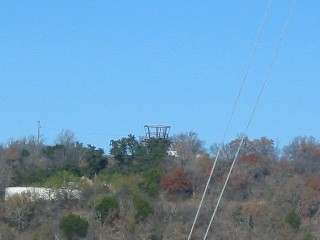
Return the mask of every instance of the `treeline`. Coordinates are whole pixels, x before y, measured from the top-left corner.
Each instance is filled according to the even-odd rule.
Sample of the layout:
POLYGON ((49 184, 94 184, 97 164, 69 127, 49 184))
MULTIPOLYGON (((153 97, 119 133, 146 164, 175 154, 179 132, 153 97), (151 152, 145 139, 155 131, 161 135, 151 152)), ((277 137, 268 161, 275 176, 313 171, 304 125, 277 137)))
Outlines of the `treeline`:
MULTIPOLYGON (((202 239, 229 169, 240 142, 239 137, 221 146, 213 144, 208 151, 195 132, 180 133, 169 139, 138 139, 133 135, 110 141, 110 152, 106 153, 101 149, 78 142, 73 132, 67 130, 60 133, 55 145, 49 145, 30 139, 14 140, 0 147, 0 239, 162 239, 187 239, 194 217, 215 158, 220 148, 219 160, 216 166, 191 239, 202 239), (70 198, 68 194, 62 194, 51 200, 33 199, 26 193, 12 196, 5 200, 5 187, 43 187, 68 191, 81 191, 81 199, 70 198), (167 155, 168 150, 177 151, 177 157, 167 155)), ((273 140, 266 137, 251 140, 245 137, 236 163, 209 235, 209 239, 301 239, 308 240, 319 238, 320 200, 320 144, 314 137, 297 137, 288 145, 279 150, 273 140)))

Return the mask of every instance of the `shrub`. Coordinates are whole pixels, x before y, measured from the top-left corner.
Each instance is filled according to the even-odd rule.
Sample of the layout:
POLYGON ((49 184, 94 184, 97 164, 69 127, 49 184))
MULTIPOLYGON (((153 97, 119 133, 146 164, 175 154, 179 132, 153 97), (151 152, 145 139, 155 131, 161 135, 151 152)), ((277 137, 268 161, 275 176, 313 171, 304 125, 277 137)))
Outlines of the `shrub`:
POLYGON ((191 195, 193 191, 192 184, 189 178, 186 173, 183 169, 178 168, 166 175, 162 178, 161 183, 162 187, 166 190, 169 195, 176 195, 180 194, 185 195, 191 195))
POLYGON ((12 224, 16 226, 19 233, 21 229, 27 228, 26 227, 28 226, 32 219, 37 202, 33 200, 32 201, 32 197, 31 192, 25 192, 20 194, 16 194, 8 198, 4 206, 5 206, 5 216, 10 224, 12 224))
POLYGON ((119 205, 118 201, 114 198, 110 196, 104 196, 97 205, 95 209, 97 216, 101 221, 101 223, 109 222, 109 223, 113 222, 114 219, 118 217, 119 211, 119 205))
POLYGON ((104 152, 101 148, 97 149, 93 146, 92 145, 88 145, 85 156, 86 160, 86 162, 85 166, 83 166, 82 170, 84 174, 85 175, 90 178, 92 179, 95 175, 96 174, 100 172, 101 170, 105 169, 108 163, 108 159, 104 156, 104 152))
POLYGON ((82 238, 86 237, 88 230, 89 225, 88 221, 84 219, 79 216, 73 214, 69 214, 66 216, 64 216, 60 222, 60 223, 59 227, 67 238, 69 240, 71 240, 76 237, 80 237, 82 238))
POLYGON ((294 211, 290 212, 286 217, 286 223, 288 223, 291 227, 295 229, 299 229, 301 222, 301 216, 297 213, 294 211))
POLYGON ((12 230, 11 230, 9 226, 5 225, 4 223, 0 223, 0 239, 7 240, 11 240, 16 239, 14 234, 12 230))
POLYGON ((150 197, 157 197, 159 194, 159 188, 157 184, 153 183, 152 183, 148 185, 147 192, 150 197))
POLYGON ((315 238, 313 234, 309 233, 304 237, 304 240, 314 240, 315 238))
POLYGON ((158 169, 152 168, 145 174, 144 184, 147 192, 150 197, 157 197, 159 194, 159 187, 161 176, 161 175, 158 169))
POLYGON ((109 182, 112 187, 112 189, 109 189, 113 192, 119 192, 123 189, 127 189, 130 193, 134 194, 138 194, 139 192, 139 184, 142 180, 142 177, 135 175, 132 174, 126 175, 118 173, 114 173, 111 177, 109 181, 109 182))
POLYGON ((149 203, 138 196, 134 196, 133 198, 135 210, 136 210, 135 217, 137 221, 141 220, 145 220, 153 211, 153 210, 149 203))

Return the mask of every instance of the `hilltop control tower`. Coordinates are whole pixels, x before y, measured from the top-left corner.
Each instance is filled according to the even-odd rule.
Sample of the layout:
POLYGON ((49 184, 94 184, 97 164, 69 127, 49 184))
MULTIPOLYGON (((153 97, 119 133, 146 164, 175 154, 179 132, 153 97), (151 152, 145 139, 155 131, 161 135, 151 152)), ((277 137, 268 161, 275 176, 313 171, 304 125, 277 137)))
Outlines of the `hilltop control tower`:
POLYGON ((149 140, 151 138, 157 138, 168 139, 169 134, 171 127, 166 125, 146 125, 144 126, 146 135, 146 140, 149 140))

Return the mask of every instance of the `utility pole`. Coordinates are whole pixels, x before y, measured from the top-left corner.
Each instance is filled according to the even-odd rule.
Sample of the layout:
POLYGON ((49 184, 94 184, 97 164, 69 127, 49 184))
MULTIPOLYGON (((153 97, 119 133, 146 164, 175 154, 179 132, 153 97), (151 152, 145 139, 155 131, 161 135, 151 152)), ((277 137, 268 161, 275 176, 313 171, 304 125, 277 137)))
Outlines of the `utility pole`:
POLYGON ((41 125, 40 121, 37 121, 38 125, 37 123, 37 137, 36 150, 38 154, 40 151, 40 135, 41 137, 40 133, 41 125))
POLYGON ((37 134, 37 143, 39 147, 40 144, 40 127, 41 129, 40 121, 38 121, 38 125, 37 134))

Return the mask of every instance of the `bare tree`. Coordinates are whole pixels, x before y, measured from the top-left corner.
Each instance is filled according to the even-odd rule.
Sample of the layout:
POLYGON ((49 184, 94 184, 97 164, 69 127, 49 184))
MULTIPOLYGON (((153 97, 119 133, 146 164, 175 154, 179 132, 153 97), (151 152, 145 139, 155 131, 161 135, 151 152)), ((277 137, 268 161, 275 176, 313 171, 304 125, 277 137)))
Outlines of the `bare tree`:
POLYGON ((192 158, 196 157, 196 155, 205 153, 204 142, 198 138, 198 134, 192 131, 185 133, 181 133, 172 137, 172 148, 178 152, 179 159, 180 157, 183 162, 192 158))
POLYGON ((59 134, 57 137, 56 142, 56 143, 67 147, 70 146, 74 146, 76 142, 76 140, 75 133, 73 131, 66 129, 68 130, 63 129, 59 134))
POLYGON ((13 196, 7 200, 5 207, 6 207, 6 217, 8 221, 17 226, 17 229, 18 233, 24 228, 27 226, 32 214, 34 207, 37 203, 33 200, 32 200, 29 193, 23 193, 25 194, 21 194, 13 196))

